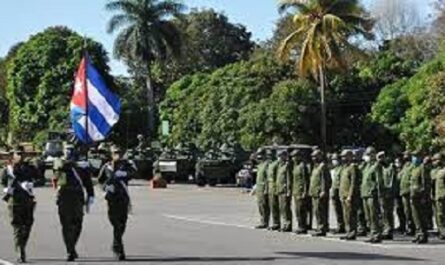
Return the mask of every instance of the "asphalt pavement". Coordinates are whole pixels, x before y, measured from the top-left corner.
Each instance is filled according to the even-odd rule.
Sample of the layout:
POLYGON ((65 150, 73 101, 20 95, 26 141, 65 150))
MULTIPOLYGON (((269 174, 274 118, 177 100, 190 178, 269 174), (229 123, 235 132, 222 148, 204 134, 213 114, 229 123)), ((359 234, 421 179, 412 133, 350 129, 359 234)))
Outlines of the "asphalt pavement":
MULTIPOLYGON (((97 199, 91 213, 85 216, 83 232, 78 247, 80 258, 75 264, 239 264, 343 264, 445 264, 445 242, 434 239, 427 245, 416 245, 409 243, 411 239, 398 236, 394 241, 389 241, 379 245, 373 245, 363 242, 364 238, 359 238, 358 242, 346 242, 339 240, 338 236, 330 235, 326 238, 317 238, 286 233, 252 230, 258 219, 255 198, 235 188, 224 187, 208 188, 199 188, 193 185, 170 185, 167 189, 159 190, 150 189, 147 182, 136 181, 130 187, 133 205, 133 213, 130 217, 125 240, 128 262, 115 262, 110 249, 112 237, 111 229, 106 214, 106 205, 101 191, 96 190, 97 199)), ((65 252, 55 202, 55 191, 47 187, 36 189, 37 205, 35 216, 35 223, 28 247, 29 264, 65 264, 65 252)), ((15 256, 12 243, 12 231, 6 211, 6 203, 0 206, 0 264, 14 264, 15 256)))

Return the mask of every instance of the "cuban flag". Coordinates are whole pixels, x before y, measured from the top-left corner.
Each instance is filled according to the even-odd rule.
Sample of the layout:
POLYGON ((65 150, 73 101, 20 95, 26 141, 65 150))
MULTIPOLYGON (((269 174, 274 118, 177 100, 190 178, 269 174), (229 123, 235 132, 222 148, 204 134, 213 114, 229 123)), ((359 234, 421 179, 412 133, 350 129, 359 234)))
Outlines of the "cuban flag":
POLYGON ((118 122, 121 106, 119 98, 111 91, 107 87, 103 79, 94 67, 88 57, 85 55, 81 62, 76 75, 74 90, 70 106, 72 127, 77 138, 84 143, 87 144, 104 140, 109 134, 113 126, 118 122))

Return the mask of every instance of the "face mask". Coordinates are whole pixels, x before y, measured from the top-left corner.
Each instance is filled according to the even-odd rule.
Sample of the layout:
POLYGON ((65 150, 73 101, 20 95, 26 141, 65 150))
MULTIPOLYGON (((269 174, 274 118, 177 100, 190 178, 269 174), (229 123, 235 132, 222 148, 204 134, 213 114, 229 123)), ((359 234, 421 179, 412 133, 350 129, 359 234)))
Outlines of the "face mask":
POLYGON ((421 164, 421 162, 420 158, 413 156, 412 159, 412 164, 417 166, 421 164))
POLYGON ((366 155, 365 156, 364 154, 363 159, 365 162, 370 162, 371 160, 370 156, 366 155))
POLYGON ((332 163, 333 166, 338 166, 339 165, 339 161, 337 160, 333 160, 332 163))

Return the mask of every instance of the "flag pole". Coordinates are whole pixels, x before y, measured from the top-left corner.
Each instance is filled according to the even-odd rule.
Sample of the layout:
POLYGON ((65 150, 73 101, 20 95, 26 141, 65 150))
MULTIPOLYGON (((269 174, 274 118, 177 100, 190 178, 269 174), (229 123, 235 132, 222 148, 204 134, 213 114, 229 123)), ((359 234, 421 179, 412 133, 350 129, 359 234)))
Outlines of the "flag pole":
POLYGON ((87 79, 88 56, 87 47, 87 40, 85 36, 84 38, 83 51, 83 56, 85 61, 84 74, 83 84, 85 91, 85 130, 86 136, 85 134, 86 144, 86 159, 88 163, 88 161, 89 135, 89 107, 89 101, 87 79))

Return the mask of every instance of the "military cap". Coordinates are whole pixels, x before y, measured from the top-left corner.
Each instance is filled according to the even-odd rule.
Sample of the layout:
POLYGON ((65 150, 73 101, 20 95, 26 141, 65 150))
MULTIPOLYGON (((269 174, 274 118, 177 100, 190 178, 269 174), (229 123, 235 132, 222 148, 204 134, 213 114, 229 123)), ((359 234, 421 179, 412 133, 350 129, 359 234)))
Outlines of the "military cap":
POLYGON ((120 153, 121 152, 121 148, 119 146, 115 145, 114 144, 111 148, 111 153, 120 153))
POLYGON ((376 157, 379 159, 379 158, 383 158, 385 156, 385 152, 383 151, 381 151, 377 153, 376 157))
POLYGON ((313 157, 321 156, 322 155, 322 151, 318 149, 317 149, 313 151, 311 155, 313 157))
POLYGON ((300 149, 296 149, 294 150, 289 154, 293 157, 295 157, 301 155, 301 153, 302 153, 300 149))
POLYGON ((367 147, 367 148, 365 152, 366 155, 373 154, 377 153, 376 152, 375 148, 371 146, 367 147))
POLYGON ((341 152, 341 157, 352 156, 353 156, 353 154, 352 150, 346 149, 341 152))
POLYGON ((441 153, 438 153, 434 154, 434 155, 432 159, 434 161, 439 161, 443 160, 443 155, 441 153))

